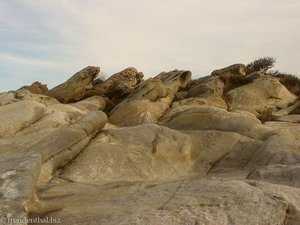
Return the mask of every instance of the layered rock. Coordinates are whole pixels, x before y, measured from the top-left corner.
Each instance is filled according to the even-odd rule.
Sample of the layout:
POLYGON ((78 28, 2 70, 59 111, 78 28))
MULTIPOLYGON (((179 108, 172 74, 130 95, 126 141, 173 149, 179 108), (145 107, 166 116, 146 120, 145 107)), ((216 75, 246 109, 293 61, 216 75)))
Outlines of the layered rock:
POLYGON ((111 113, 109 118, 109 122, 116 125, 127 126, 131 126, 143 123, 154 123, 158 121, 160 117, 164 114, 169 107, 173 100, 176 92, 181 88, 186 87, 189 82, 191 78, 191 72, 187 71, 179 71, 175 70, 167 73, 161 73, 156 78, 150 79, 143 83, 127 98, 113 109, 111 113))
POLYGON ((61 102, 63 103, 67 103, 71 102, 78 101, 84 98, 86 91, 90 86, 92 81, 96 78, 100 71, 99 67, 88 66, 82 70, 73 75, 72 77, 65 82, 57 86, 45 93, 47 95, 55 98, 61 102))
POLYGON ((136 71, 138 70, 132 67, 130 67, 120 72, 113 75, 104 81, 102 82, 97 82, 97 80, 93 83, 93 87, 87 90, 85 97, 97 95, 100 96, 106 96, 110 98, 110 99, 115 105, 122 101, 123 99, 133 92, 135 87, 140 83, 143 81, 143 73, 136 71))
POLYGON ((294 96, 275 78, 262 73, 245 74, 245 65, 237 64, 215 71, 209 76, 192 80, 190 71, 178 71, 164 72, 143 82, 142 75, 135 68, 128 68, 101 82, 94 80, 100 69, 96 67, 87 67, 44 95, 25 88, 0 94, 0 222, 16 224, 12 219, 21 218, 41 219, 52 218, 60 219, 61 224, 246 224, 279 224, 292 225, 299 224, 300 218, 299 166, 300 162, 300 131, 298 110, 299 104, 294 96), (266 111, 270 112, 269 119, 263 120, 266 111))
POLYGON ((290 106, 288 105, 296 101, 297 97, 293 94, 285 87, 275 78, 267 76, 255 80, 251 83, 234 89, 227 93, 227 98, 230 110, 246 110, 258 116, 266 110, 269 109, 284 108, 290 106))
POLYGON ((224 79, 227 79, 234 76, 240 76, 238 75, 245 76, 246 74, 246 69, 245 65, 241 64, 233 64, 233 65, 220 69, 215 70, 210 74, 213 76, 217 76, 224 79))
POLYGON ((29 86, 24 86, 19 89, 26 89, 30 91, 31 93, 36 94, 43 94, 49 91, 48 90, 48 89, 46 84, 43 84, 39 82, 35 82, 29 86))

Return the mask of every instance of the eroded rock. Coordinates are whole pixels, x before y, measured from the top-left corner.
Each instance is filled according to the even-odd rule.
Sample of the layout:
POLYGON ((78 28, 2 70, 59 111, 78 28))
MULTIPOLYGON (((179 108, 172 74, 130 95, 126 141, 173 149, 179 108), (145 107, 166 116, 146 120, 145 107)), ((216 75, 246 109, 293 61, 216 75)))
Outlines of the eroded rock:
POLYGON ((154 123, 158 121, 160 117, 164 114, 169 107, 173 100, 176 92, 181 88, 184 88, 189 82, 191 78, 191 72, 187 71, 179 71, 175 70, 168 73, 160 73, 157 77, 148 80, 143 83, 127 98, 113 109, 110 115, 109 120, 110 123, 121 126, 131 126, 144 123, 154 123))
POLYGON ((78 101, 84 98, 87 89, 88 89, 92 82, 100 72, 100 68, 98 67, 89 66, 73 75, 72 77, 65 82, 57 86, 45 93, 45 95, 47 95, 55 98, 61 102, 64 103, 68 103, 76 101, 78 101))

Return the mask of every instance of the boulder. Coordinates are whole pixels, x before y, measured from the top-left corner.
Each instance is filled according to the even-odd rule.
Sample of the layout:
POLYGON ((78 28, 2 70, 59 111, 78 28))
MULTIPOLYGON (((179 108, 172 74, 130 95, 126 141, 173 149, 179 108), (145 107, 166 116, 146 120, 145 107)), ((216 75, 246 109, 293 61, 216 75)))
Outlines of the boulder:
POLYGON ((46 84, 42 84, 41 82, 35 82, 29 86, 24 86, 19 89, 25 89, 29 90, 32 94, 43 94, 49 91, 48 90, 48 89, 46 84))
POLYGON ((228 92, 226 96, 227 101, 231 110, 246 110, 257 116, 258 116, 268 109, 284 108, 288 106, 292 103, 296 101, 297 97, 293 94, 275 78, 267 76, 255 80, 251 83, 234 89, 228 92))
POLYGON ((132 67, 130 67, 126 69, 109 77, 109 78, 102 82, 95 82, 93 83, 93 87, 86 92, 86 97, 88 96, 92 96, 96 95, 105 96, 109 97, 110 99, 115 105, 122 101, 123 99, 133 92, 135 87, 140 83, 143 81, 143 74, 136 69, 132 67))
POLYGON ((6 137, 15 135, 18 131, 27 127, 38 120, 42 117, 43 117, 46 111, 46 109, 44 105, 39 103, 24 100, 24 101, 17 102, 6 105, 0 107, 0 137, 6 137))
POLYGON ((76 182, 103 183, 118 181, 140 181, 170 179, 172 177, 177 177, 186 173, 192 165, 191 150, 191 141, 189 136, 177 131, 155 125, 146 124, 128 128, 120 128, 105 130, 95 138, 79 156, 63 170, 62 175, 63 177, 76 182))
POLYGON ((78 101, 84 98, 86 91, 91 85, 91 83, 99 73, 100 72, 100 68, 98 67, 88 66, 75 74, 69 79, 65 82, 57 86, 45 93, 45 95, 56 98, 58 100, 63 103, 68 103, 76 101, 78 101))
POLYGON ((15 92, 11 91, 9 92, 0 93, 0 106, 6 105, 16 101, 16 99, 15 92))
POLYGON ((129 96, 112 110, 109 118, 109 122, 115 125, 124 126, 131 126, 144 123, 156 123, 160 117, 164 114, 169 107, 173 100, 176 92, 181 88, 186 87, 189 82, 191 78, 191 72, 187 71, 179 71, 175 70, 167 73, 160 73, 157 77, 148 80, 144 82, 129 96))
POLYGON ((215 107, 204 106, 202 107, 195 107, 188 109, 184 111, 175 112, 175 111, 165 114, 163 118, 160 120, 159 124, 165 126, 169 127, 173 129, 184 130, 216 130, 233 132, 241 134, 250 137, 259 139, 263 138, 264 130, 261 126, 261 122, 253 115, 245 111, 239 111, 229 112, 224 109, 219 108, 215 107))
POLYGON ((35 188, 38 177, 40 172, 41 166, 41 156, 37 153, 30 152, 24 153, 14 154, 7 157, 1 156, 0 161, 0 222, 4 224, 17 224, 24 225, 28 224, 24 221, 19 221, 16 219, 26 219, 31 208, 33 208, 35 200, 35 188))
POLYGON ((229 77, 236 76, 245 76, 246 74, 246 69, 245 65, 241 64, 233 64, 233 65, 220 69, 215 70, 210 74, 213 76, 217 76, 223 79, 228 79, 229 77))
POLYGON ((72 104, 75 107, 82 111, 86 111, 87 112, 91 111, 104 110, 106 106, 106 102, 105 98, 104 98, 100 96, 93 96, 77 102, 72 104))

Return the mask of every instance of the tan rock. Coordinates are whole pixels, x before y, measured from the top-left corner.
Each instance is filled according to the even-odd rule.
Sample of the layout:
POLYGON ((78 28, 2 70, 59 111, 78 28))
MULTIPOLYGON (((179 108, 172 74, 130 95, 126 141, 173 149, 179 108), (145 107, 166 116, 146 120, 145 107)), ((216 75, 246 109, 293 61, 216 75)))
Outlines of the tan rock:
POLYGON ((250 137, 259 139, 263 138, 265 131, 261 126, 261 122, 249 113, 240 111, 230 112, 220 108, 203 106, 204 107, 195 107, 176 113, 170 114, 166 114, 158 124, 169 127, 173 129, 186 130, 217 130, 233 132, 241 134, 250 137))
POLYGON ((179 71, 175 70, 168 73, 159 74, 156 78, 147 80, 143 83, 127 98, 114 108, 109 117, 109 122, 115 125, 124 126, 131 126, 143 123, 155 123, 166 111, 174 98, 176 92, 181 88, 185 87, 191 79, 191 72, 187 71, 179 71))
POLYGON ((39 176, 41 165, 41 158, 39 154, 31 152, 24 154, 14 154, 7 157, 1 156, 0 161, 0 219, 1 223, 6 224, 15 224, 26 225, 26 222, 20 222, 16 219, 26 219, 29 211, 33 206, 35 198, 35 188, 38 176, 39 176))
POLYGON ((6 137, 15 135, 18 131, 27 127, 33 123, 38 120, 45 114, 46 110, 45 106, 39 103, 24 100, 19 102, 13 103, 0 107, 0 137, 6 137))
POLYGON ((74 106, 80 110, 83 111, 87 111, 87 112, 91 111, 104 110, 106 106, 106 102, 105 98, 104 98, 100 96, 93 96, 77 102, 72 104, 74 106))
POLYGON ((213 76, 217 76, 224 79, 234 76, 245 76, 246 74, 246 69, 245 65, 241 64, 234 64, 232 65, 221 69, 215 70, 210 74, 213 76))
POLYGON ((261 184, 257 182, 247 183, 243 181, 237 181, 222 179, 189 179, 177 181, 148 183, 130 183, 122 182, 99 186, 63 182, 43 190, 39 194, 45 202, 45 205, 52 205, 60 209, 52 212, 51 216, 58 218, 63 218, 65 224, 79 224, 88 222, 90 224, 163 224, 169 225, 190 224, 204 224, 208 225, 231 224, 245 224, 254 225, 277 224, 285 224, 290 225, 297 224, 300 218, 299 213, 299 197, 300 193, 298 189, 275 185, 261 184), (64 190, 69 190, 68 195, 64 190), (55 199, 59 198, 59 202, 55 199))
POLYGON ((169 179, 172 177, 177 177, 186 173, 192 165, 191 150, 191 141, 189 136, 177 131, 155 125, 141 125, 136 127, 126 128, 109 129, 98 135, 78 157, 70 164, 66 167, 62 173, 63 177, 77 182, 102 183, 117 181, 135 181, 154 180, 169 179))
POLYGON ((271 165, 259 168, 256 169, 249 174, 247 178, 249 179, 256 180, 273 183, 276 184, 281 184, 300 188, 300 165, 282 165, 278 164, 276 165, 271 165))
POLYGON ((237 109, 242 110, 247 110, 253 114, 258 116, 266 110, 269 109, 284 108, 295 101, 298 98, 293 94, 275 78, 267 76, 254 80, 252 83, 233 89, 227 93, 227 98, 229 106, 231 110, 237 109))
POLYGON ((114 104, 115 105, 119 103, 126 97, 133 92, 135 87, 140 83, 143 81, 143 74, 136 69, 132 67, 130 67, 120 72, 113 75, 104 81, 102 82, 94 82, 93 87, 86 92, 86 96, 92 96, 96 95, 105 96, 109 97, 110 99, 114 104))
POLYGON ((56 98, 58 100, 63 103, 67 103, 71 102, 78 101, 84 98, 86 91, 89 87, 94 79, 98 74, 100 72, 100 68, 98 67, 89 66, 73 75, 72 77, 65 82, 57 86, 45 93, 45 95, 56 98))
POLYGON ((282 116, 275 119, 278 121, 288 122, 295 123, 300 123, 300 115, 285 115, 287 116, 282 116))
POLYGON ((24 86, 19 89, 25 89, 29 90, 32 94, 43 94, 49 91, 48 90, 48 89, 46 84, 43 84, 39 82, 35 82, 29 86, 24 86))

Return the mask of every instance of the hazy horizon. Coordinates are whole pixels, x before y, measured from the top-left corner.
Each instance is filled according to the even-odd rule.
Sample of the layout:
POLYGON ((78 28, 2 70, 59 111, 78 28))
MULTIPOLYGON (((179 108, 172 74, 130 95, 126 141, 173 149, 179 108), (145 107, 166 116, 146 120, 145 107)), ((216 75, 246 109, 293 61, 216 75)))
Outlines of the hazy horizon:
POLYGON ((248 63, 259 57, 270 56, 277 58, 276 69, 282 71, 300 75, 300 48, 299 44, 300 36, 300 1, 294 0, 279 1, 275 0, 258 1, 224 0, 212 0, 208 2, 201 0, 167 0, 163 1, 151 0, 106 1, 102 0, 53 0, 48 2, 35 0, 5 0, 0 2, 0 92, 16 89, 24 85, 28 85, 36 81, 46 83, 50 88, 63 82, 76 72, 89 65, 100 66, 107 77, 128 67, 134 67, 144 73, 145 77, 156 76, 159 72, 172 70, 176 68, 191 70, 194 78, 207 75, 213 70, 237 63, 248 63))

